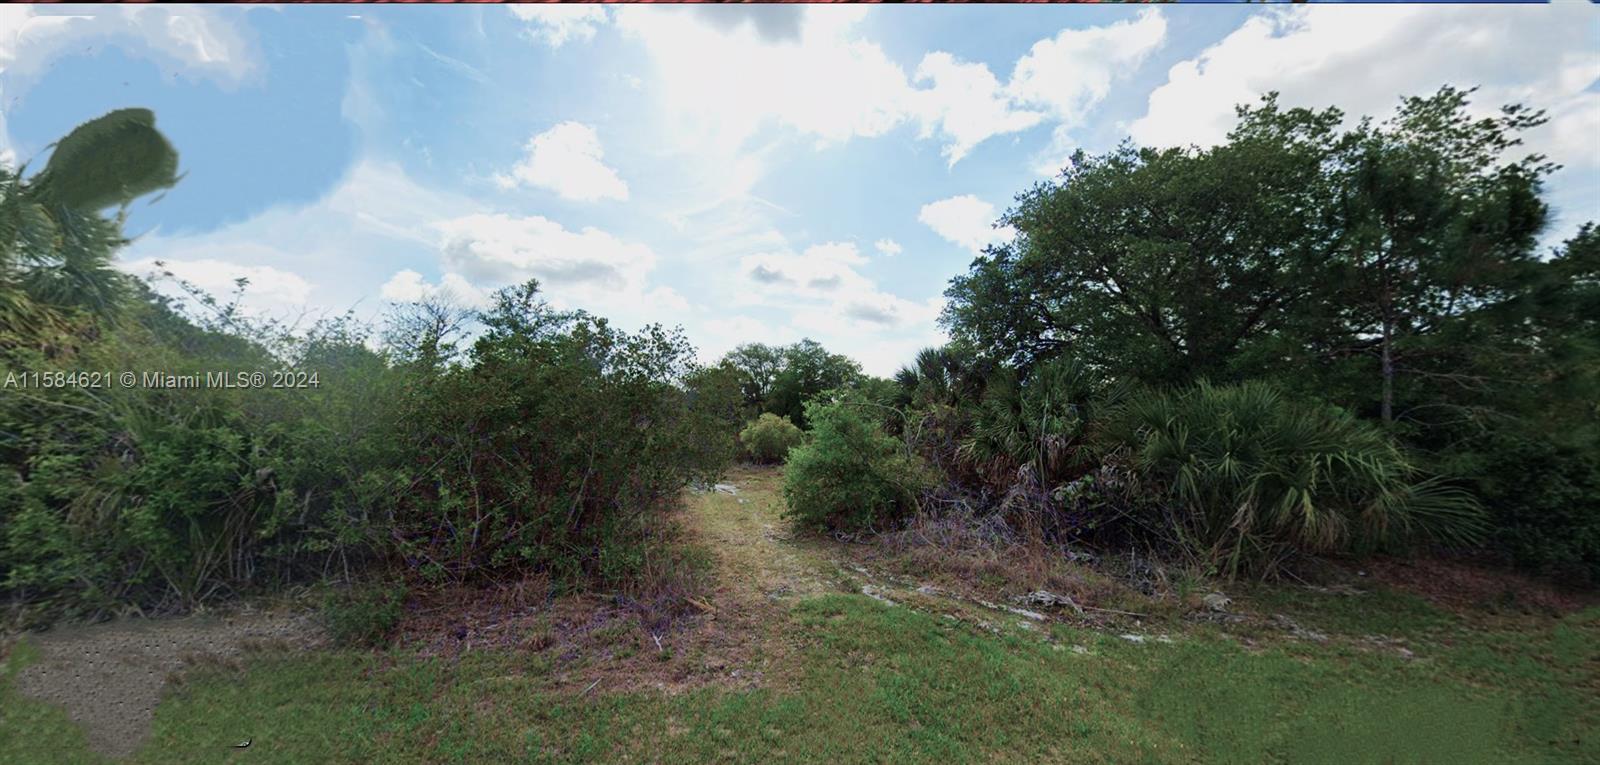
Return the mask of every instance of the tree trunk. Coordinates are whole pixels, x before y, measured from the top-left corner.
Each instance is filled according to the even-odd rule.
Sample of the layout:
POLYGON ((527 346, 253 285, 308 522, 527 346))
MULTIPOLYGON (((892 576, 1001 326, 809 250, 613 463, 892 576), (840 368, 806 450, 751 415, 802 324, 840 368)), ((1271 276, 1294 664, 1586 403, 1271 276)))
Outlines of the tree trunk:
POLYGON ((1383 328, 1381 348, 1381 370, 1382 378, 1381 415, 1383 422, 1387 425, 1393 421, 1393 388, 1394 368, 1391 345, 1392 337, 1392 325, 1386 317, 1383 323, 1383 328))
POLYGON ((1380 295, 1381 347, 1381 370, 1382 380, 1381 403, 1381 418, 1385 425, 1392 423, 1393 417, 1393 385, 1395 372, 1392 346, 1394 330, 1393 303, 1387 257, 1379 263, 1382 281, 1380 295))

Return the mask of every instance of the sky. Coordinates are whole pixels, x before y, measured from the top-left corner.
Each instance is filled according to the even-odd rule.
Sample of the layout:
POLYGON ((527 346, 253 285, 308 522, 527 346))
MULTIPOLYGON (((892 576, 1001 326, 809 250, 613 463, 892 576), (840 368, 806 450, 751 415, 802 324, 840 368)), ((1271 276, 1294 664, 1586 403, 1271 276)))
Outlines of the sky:
POLYGON ((184 178, 174 190, 130 208, 121 268, 147 275, 159 260, 180 277, 219 294, 247 276, 249 310, 286 318, 344 313, 377 318, 390 304, 442 293, 471 306, 501 287, 536 277, 555 306, 589 310, 629 329, 653 322, 682 326, 708 362, 741 342, 789 343, 808 336, 883 376, 945 337, 937 324, 945 287, 983 248, 1012 234, 994 223, 1019 193, 1054 176, 1074 150, 1105 151, 1128 139, 1142 146, 1208 145, 1223 139, 1238 105, 1275 89, 1287 106, 1338 106, 1349 114, 1387 115, 1403 96, 1429 94, 1444 84, 1478 88, 1475 109, 1521 101, 1551 115, 1526 145, 1564 165, 1548 184, 1555 219, 1545 238, 1552 245, 1600 213, 1600 7, 1575 3, 1550 6, 708 6, 15 6, 0 7, 0 161, 42 167, 52 142, 82 122, 119 107, 148 106, 180 153, 184 178))

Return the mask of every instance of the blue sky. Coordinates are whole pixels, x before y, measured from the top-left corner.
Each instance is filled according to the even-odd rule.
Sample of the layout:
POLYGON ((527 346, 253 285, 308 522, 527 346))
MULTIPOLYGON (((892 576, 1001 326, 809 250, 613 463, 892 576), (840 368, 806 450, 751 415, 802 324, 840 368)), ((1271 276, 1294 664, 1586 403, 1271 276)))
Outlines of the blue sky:
POLYGON ((1550 110, 1553 119, 1529 143, 1567 166, 1552 180, 1553 242, 1600 212, 1600 9, 1578 4, 1528 7, 1209 7, 397 6, 10 6, 0 10, 0 152, 12 162, 42 161, 51 142, 82 121, 122 105, 149 106, 182 155, 185 180, 157 202, 135 204, 128 225, 139 238, 120 258, 127 269, 146 274, 157 259, 190 281, 222 292, 236 275, 252 278, 251 309, 282 316, 381 312, 387 303, 442 291, 467 304, 506 284, 537 276, 557 305, 593 310, 631 328, 650 321, 682 325, 708 359, 743 341, 789 342, 809 335, 883 375, 942 337, 935 322, 945 284, 986 244, 1007 235, 990 224, 1016 193, 1050 176, 1072 149, 1104 150, 1127 138, 1146 145, 1210 144, 1228 129, 1234 104, 1276 89, 1290 105, 1338 105, 1352 113, 1386 114, 1401 95, 1429 93, 1444 83, 1478 87, 1483 108, 1515 100, 1550 110))

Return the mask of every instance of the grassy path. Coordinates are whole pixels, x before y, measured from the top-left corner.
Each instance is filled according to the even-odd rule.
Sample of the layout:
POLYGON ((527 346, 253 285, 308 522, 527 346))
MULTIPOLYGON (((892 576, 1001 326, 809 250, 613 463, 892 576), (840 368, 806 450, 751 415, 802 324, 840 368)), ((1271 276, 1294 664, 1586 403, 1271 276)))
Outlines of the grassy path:
MULTIPOLYGON (((667 637, 661 651, 474 650, 448 658, 389 652, 259 650, 240 664, 189 671, 155 710, 152 737, 131 759, 147 763, 279 762, 601 762, 1434 763, 1575 763, 1600 761, 1600 610, 1560 617, 1466 618, 1409 597, 1376 591, 1357 598, 1287 589, 1258 597, 1323 639, 1236 634, 1216 625, 1177 621, 1148 628, 1171 639, 1134 642, 1113 631, 1018 615, 863 568, 837 544, 792 537, 783 519, 776 471, 743 469, 729 477, 736 491, 691 494, 688 527, 715 557, 718 582, 707 598, 710 615, 691 631, 667 637), (683 679, 665 689, 629 680, 654 673, 683 679), (1375 632, 1406 646, 1403 652, 1365 638, 1375 632), (229 749, 241 738, 253 739, 249 751, 229 749)), ((18 695, 13 678, 33 657, 26 647, 12 652, 0 681, 0 763, 94 762, 83 734, 59 709, 18 695)), ((655 640, 618 632, 617 642, 655 640)))
POLYGON ((781 474, 777 469, 735 468, 722 489, 692 496, 688 509, 700 541, 717 557, 719 591, 748 604, 763 600, 778 601, 819 594, 833 588, 833 564, 824 545, 796 539, 782 513, 781 474))

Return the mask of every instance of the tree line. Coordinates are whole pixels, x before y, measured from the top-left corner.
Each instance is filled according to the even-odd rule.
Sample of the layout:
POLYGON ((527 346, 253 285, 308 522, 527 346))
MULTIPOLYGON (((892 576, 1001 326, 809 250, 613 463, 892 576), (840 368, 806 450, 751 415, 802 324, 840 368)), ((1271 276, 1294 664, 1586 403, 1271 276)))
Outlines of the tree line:
POLYGON ((1156 550, 1221 576, 1273 576, 1316 556, 1447 551, 1492 557, 1579 583, 1600 575, 1600 230, 1587 223, 1559 247, 1541 248, 1551 217, 1543 185, 1556 166, 1520 146, 1544 115, 1515 105, 1477 117, 1466 90, 1405 99, 1385 120, 1280 106, 1273 95, 1239 110, 1237 127, 1218 146, 1077 153, 1060 177, 1023 191, 1001 221, 1019 234, 987 250, 950 283, 942 322, 952 339, 883 380, 809 339, 785 347, 749 343, 704 366, 682 332, 657 325, 626 333, 597 316, 549 307, 535 282, 505 288, 481 311, 432 300, 398 306, 375 325, 341 315, 298 326, 247 315, 238 300, 182 284, 166 295, 113 267, 127 204, 178 183, 178 157, 147 110, 115 111, 64 136, 42 169, 0 168, 0 371, 295 369, 317 374, 321 386, 299 390, 37 387, 0 394, 0 595, 14 624, 141 610, 171 610, 306 581, 404 581, 412 585, 539 579, 555 590, 605 586, 642 596, 698 575, 672 536, 670 517, 684 487, 714 481, 735 457, 783 463, 790 512, 801 526, 841 534, 893 530, 917 514, 961 517, 1067 553, 1079 547, 1156 550))
MULTIPOLYGON (((1553 250, 1540 248, 1551 217, 1543 186, 1556 165, 1521 148, 1523 134, 1545 122, 1543 113, 1512 104, 1487 117, 1472 112, 1470 91, 1447 87, 1430 96, 1405 98, 1387 119, 1349 119, 1338 109, 1283 108, 1274 93, 1238 110, 1238 123, 1220 145, 1159 150, 1125 144, 1102 154, 1076 153, 1060 177, 1025 190, 1000 222, 1017 230, 1015 240, 990 247, 950 284, 942 320, 952 339, 897 374, 898 393, 857 396, 901 410, 880 424, 887 434, 912 433, 904 451, 937 468, 932 486, 989 493, 971 504, 997 513, 1030 495, 1031 513, 1071 529, 1135 527, 1232 570, 1268 570, 1295 551, 1347 552, 1410 541, 1473 550, 1581 582, 1600 576, 1600 398, 1600 232, 1589 222, 1553 250), (1095 509, 1081 501, 1113 484, 1126 495, 1095 509)), ((889 515, 923 511, 930 483, 894 491, 889 515)), ((837 511, 867 495, 846 493, 837 511)))

